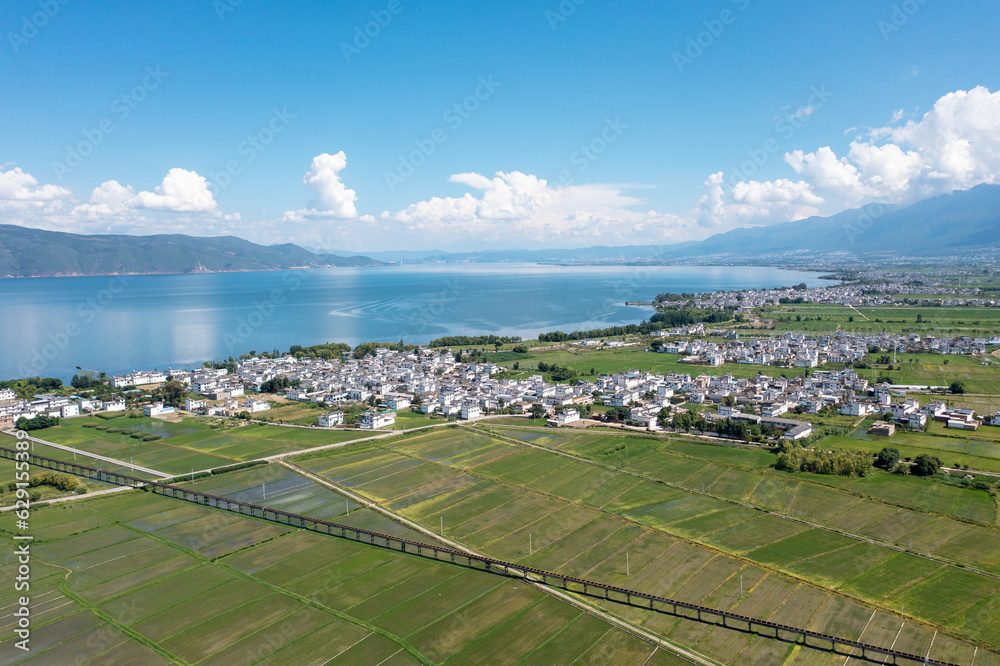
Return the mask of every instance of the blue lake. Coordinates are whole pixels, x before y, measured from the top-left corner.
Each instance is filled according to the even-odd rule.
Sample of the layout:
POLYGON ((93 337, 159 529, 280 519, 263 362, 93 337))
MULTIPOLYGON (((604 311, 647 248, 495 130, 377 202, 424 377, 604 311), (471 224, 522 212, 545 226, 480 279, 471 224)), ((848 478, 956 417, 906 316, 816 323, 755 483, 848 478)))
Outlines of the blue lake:
POLYGON ((289 345, 382 340, 421 343, 446 335, 502 334, 529 337, 551 330, 581 330, 642 321, 651 311, 623 305, 625 301, 649 301, 658 293, 788 286, 802 282, 814 287, 826 283, 815 273, 759 267, 569 267, 528 264, 473 264, 457 265, 179 275, 14 279, 0 280, 0 378, 42 375, 70 379, 77 366, 115 374, 130 370, 190 366, 255 350, 287 350, 289 345))

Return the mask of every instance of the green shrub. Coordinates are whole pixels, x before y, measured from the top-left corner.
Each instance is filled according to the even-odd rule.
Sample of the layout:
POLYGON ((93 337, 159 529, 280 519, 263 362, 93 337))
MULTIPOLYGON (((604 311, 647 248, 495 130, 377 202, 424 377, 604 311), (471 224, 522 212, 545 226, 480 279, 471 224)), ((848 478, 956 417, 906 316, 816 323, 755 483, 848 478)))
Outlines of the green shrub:
POLYGON ((143 437, 142 438, 143 441, 153 441, 158 440, 162 438, 162 436, 157 434, 148 434, 143 437))

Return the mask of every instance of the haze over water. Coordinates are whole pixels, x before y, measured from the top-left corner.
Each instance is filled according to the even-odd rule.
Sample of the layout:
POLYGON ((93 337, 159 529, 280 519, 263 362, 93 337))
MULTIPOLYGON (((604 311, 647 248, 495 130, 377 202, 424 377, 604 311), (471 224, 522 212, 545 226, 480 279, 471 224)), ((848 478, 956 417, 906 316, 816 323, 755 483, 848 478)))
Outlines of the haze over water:
POLYGON ((812 287, 827 283, 817 273, 758 267, 569 267, 526 264, 472 264, 461 265, 182 275, 16 279, 0 280, 0 379, 38 375, 71 378, 77 366, 113 374, 139 369, 194 366, 251 351, 287 350, 292 343, 306 345, 331 342, 399 341, 421 344, 445 335, 516 334, 526 338, 551 330, 573 331, 639 322, 650 315, 649 309, 623 306, 625 301, 648 301, 661 292, 691 292, 787 286, 803 282, 812 287))

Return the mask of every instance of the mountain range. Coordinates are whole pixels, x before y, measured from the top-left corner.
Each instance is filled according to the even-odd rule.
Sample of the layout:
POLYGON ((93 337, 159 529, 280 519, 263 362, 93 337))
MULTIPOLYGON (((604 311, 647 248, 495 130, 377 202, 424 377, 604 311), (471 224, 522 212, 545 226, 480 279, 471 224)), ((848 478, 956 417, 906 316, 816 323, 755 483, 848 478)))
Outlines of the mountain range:
POLYGON ((454 253, 436 251, 368 253, 374 258, 384 261, 409 263, 527 261, 560 262, 656 261, 669 262, 706 261, 768 263, 792 257, 814 259, 858 258, 890 260, 895 257, 930 257, 1000 249, 1000 185, 983 184, 971 189, 926 199, 905 207, 882 204, 871 204, 826 217, 815 216, 800 220, 760 227, 741 228, 714 235, 704 240, 667 245, 601 246, 573 249, 513 250, 454 253))
POLYGON ((0 225, 0 276, 17 277, 124 274, 187 273, 274 270, 302 267, 313 268, 382 265, 378 260, 363 256, 344 257, 326 253, 314 253, 293 244, 263 246, 233 236, 211 237, 193 237, 185 235, 161 235, 141 236, 119 235, 84 235, 47 231, 10 225, 0 225))
POLYGON ((762 227, 741 228, 712 236, 705 240, 668 245, 600 246, 573 249, 495 250, 477 252, 411 251, 387 251, 348 256, 287 244, 263 246, 235 237, 194 237, 183 235, 79 235, 0 224, 0 276, 16 277, 113 274, 120 273, 186 273, 384 265, 389 263, 492 262, 624 262, 775 263, 793 259, 811 261, 846 259, 890 260, 897 258, 959 256, 1000 250, 1000 185, 984 185, 931 198, 903 207, 875 203, 827 217, 814 217, 762 227))

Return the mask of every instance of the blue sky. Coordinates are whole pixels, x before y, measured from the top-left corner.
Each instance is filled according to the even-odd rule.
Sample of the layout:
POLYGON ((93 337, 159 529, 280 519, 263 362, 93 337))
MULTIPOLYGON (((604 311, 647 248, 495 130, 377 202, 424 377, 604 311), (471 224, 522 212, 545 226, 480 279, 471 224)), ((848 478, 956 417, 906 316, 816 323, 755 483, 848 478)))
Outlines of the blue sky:
POLYGON ((996 179, 996 137, 1000 4, 931 0, 813 3, 722 0, 700 3, 553 1, 547 2, 266 2, 214 0, 147 2, 9 1, 1 21, 0 221, 54 229, 134 233, 230 233, 265 243, 286 241, 349 250, 570 246, 683 241, 739 226, 775 223, 880 199, 900 203, 996 179))

